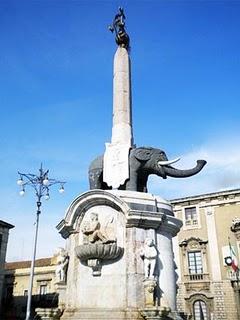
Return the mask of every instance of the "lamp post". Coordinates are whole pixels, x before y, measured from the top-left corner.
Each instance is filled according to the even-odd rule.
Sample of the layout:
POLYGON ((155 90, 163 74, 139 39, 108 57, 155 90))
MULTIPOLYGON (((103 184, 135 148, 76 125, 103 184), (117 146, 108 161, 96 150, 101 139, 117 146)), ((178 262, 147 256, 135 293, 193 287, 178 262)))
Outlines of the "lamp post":
POLYGON ((38 234, 39 216, 41 212, 41 200, 43 196, 47 201, 50 197, 49 192, 50 187, 56 184, 60 185, 59 193, 64 193, 64 186, 65 182, 60 181, 53 179, 48 178, 49 170, 44 171, 41 164, 39 171, 39 175, 31 174, 27 174, 18 172, 19 176, 17 183, 21 188, 20 194, 22 197, 25 193, 26 186, 30 186, 34 189, 37 199, 36 203, 37 207, 36 215, 35 232, 34 240, 33 253, 31 264, 31 270, 30 275, 28 295, 27 302, 26 320, 30 320, 31 306, 32 292, 33 284, 34 272, 36 253, 37 242, 38 234))

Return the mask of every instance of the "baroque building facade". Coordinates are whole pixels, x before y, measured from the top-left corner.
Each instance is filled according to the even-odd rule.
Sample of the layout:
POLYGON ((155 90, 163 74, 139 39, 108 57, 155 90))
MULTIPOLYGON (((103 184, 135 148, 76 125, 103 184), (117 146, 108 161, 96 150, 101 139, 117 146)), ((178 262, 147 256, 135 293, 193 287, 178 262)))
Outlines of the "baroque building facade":
POLYGON ((7 250, 7 246, 9 234, 9 230, 13 228, 14 228, 14 226, 4 221, 0 220, 0 314, 1 316, 2 306, 2 295, 4 278, 4 274, 5 270, 4 270, 6 254, 7 250))
POLYGON ((237 261, 239 261, 240 245, 240 189, 193 196, 171 200, 174 210, 175 216, 179 218, 183 221, 183 227, 175 239, 174 244, 175 259, 178 267, 178 294, 177 299, 178 307, 178 311, 192 319, 197 320, 236 320, 240 319, 240 288, 239 271, 237 267, 237 261))
MULTIPOLYGON (((4 320, 20 320, 25 319, 29 284, 31 261, 19 261, 17 262, 10 262, 5 264, 5 275, 3 293, 3 312, 4 320)), ((57 256, 52 256, 54 257, 38 259, 35 262, 35 268, 32 295, 32 314, 35 315, 35 308, 52 308, 58 306, 58 296, 55 289, 56 270, 57 262, 57 256)))

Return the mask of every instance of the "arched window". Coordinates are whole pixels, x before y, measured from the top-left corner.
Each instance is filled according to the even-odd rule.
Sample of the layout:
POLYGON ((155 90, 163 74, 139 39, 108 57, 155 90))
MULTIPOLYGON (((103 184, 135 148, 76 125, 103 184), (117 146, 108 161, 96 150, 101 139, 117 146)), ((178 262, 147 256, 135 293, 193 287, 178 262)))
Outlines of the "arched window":
POLYGON ((193 305, 194 320, 207 320, 209 319, 207 313, 207 307, 205 302, 201 300, 196 300, 193 305))

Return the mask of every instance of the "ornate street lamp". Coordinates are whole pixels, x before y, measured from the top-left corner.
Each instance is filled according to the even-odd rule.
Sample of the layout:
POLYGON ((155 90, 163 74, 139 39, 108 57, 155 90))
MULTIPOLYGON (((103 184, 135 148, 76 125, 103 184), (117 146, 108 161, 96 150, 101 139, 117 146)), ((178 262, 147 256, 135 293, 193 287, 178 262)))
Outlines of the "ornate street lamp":
POLYGON ((22 197, 25 193, 26 186, 30 186, 34 189, 37 199, 36 203, 37 207, 36 218, 34 243, 32 260, 31 264, 31 268, 29 284, 28 296, 27 303, 26 320, 30 320, 31 306, 32 290, 33 286, 34 270, 35 265, 36 251, 38 232, 39 216, 41 212, 41 200, 43 196, 47 201, 50 197, 49 190, 52 185, 60 185, 59 193, 64 193, 64 186, 65 182, 59 181, 54 179, 50 179, 48 176, 49 170, 44 171, 41 164, 39 171, 39 175, 31 174, 27 174, 18 172, 19 176, 17 183, 21 188, 20 194, 22 197))

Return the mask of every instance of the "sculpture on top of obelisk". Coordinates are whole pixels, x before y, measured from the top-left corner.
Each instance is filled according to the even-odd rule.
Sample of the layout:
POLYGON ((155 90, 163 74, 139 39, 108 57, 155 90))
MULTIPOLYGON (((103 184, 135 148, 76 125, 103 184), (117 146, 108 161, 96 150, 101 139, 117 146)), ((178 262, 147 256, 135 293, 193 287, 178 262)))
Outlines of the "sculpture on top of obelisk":
POLYGON ((169 176, 177 178, 183 178, 192 176, 200 172, 206 163, 206 160, 197 160, 197 165, 191 169, 181 170, 173 167, 170 165, 180 159, 168 160, 164 151, 156 148, 148 147, 136 147, 133 143, 132 120, 131 83, 131 73, 129 53, 128 52, 130 41, 129 37, 125 29, 125 17, 123 9, 119 7, 119 11, 115 16, 113 23, 109 28, 111 32, 115 32, 115 39, 118 46, 114 58, 113 87, 113 122, 111 143, 106 143, 106 149, 104 155, 97 158, 91 163, 89 170, 89 177, 90 189, 117 189, 143 192, 147 192, 147 185, 148 175, 155 174, 165 179, 169 176))
POLYGON ((118 45, 127 49, 128 51, 130 41, 129 37, 125 29, 125 16, 123 8, 119 7, 119 11, 115 16, 114 21, 113 19, 113 24, 109 26, 109 30, 112 32, 115 32, 115 40, 117 44, 118 45))

